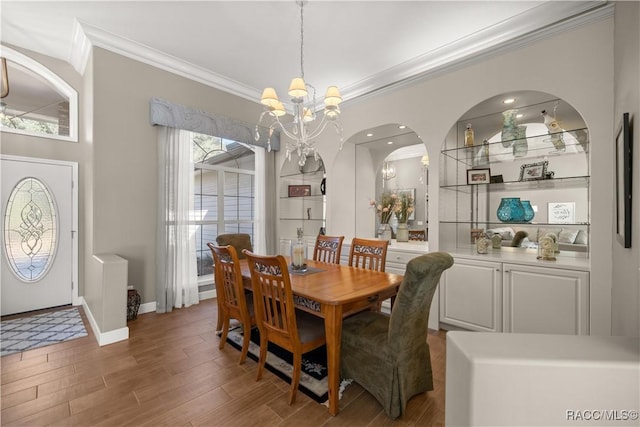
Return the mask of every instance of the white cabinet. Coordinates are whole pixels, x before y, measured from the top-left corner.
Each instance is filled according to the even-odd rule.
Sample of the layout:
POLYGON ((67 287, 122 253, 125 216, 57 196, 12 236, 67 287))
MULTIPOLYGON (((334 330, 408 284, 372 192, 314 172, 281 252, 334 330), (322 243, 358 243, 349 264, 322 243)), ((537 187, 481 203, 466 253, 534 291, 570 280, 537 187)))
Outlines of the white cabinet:
POLYGON ((551 266, 528 265, 523 263, 499 262, 499 258, 489 261, 470 258, 461 258, 454 255, 454 265, 444 273, 440 288, 440 322, 464 329, 478 331, 555 334, 589 335, 589 272, 585 270, 576 270, 555 265, 551 266))
POLYGON ((498 332, 502 331, 502 264, 497 262, 487 262, 457 258, 452 267, 444 272, 440 288, 440 321, 452 325, 471 330, 498 332))
POLYGON ((511 264, 504 264, 503 289, 503 328, 504 332, 589 335, 589 272, 511 264))

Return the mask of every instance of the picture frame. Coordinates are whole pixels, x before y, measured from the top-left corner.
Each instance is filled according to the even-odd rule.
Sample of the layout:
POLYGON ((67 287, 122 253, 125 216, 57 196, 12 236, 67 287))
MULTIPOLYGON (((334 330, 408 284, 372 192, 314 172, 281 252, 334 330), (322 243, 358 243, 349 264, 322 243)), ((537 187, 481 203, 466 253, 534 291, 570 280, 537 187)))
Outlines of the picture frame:
POLYGON ((416 208, 415 210, 416 204, 416 189, 414 188, 404 188, 406 189, 401 189, 397 190, 397 194, 399 195, 405 193, 406 193, 412 198, 414 206, 414 210, 413 211, 407 218, 407 220, 414 220, 415 218, 415 214, 416 208))
POLYGON ((472 185, 487 184, 491 182, 491 174, 489 168, 485 168, 481 169, 467 169, 467 185, 472 185))
POLYGON ((631 248, 631 228, 632 180, 632 152, 631 133, 629 117, 629 113, 624 113, 622 118, 618 126, 615 139, 616 153, 615 171, 616 173, 616 240, 625 248, 631 248))
POLYGON ((490 183, 502 183, 504 182, 502 173, 498 175, 494 175, 490 177, 490 183))
POLYGON ((539 162, 521 165, 519 181, 542 180, 546 178, 548 164, 547 160, 539 162))
POLYGON ((289 185, 288 188, 288 197, 299 197, 310 196, 311 194, 311 185, 289 185))
POLYGON ((571 224, 575 223, 575 202, 548 202, 548 224, 571 224))

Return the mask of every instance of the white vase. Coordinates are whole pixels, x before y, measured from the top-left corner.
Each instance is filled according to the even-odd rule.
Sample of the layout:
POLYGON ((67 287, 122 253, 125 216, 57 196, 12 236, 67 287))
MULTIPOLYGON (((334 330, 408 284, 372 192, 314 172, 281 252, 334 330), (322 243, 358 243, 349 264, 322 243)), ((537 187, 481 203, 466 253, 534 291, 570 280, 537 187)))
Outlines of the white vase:
POLYGON ((408 242, 409 238, 409 232, 408 227, 406 223, 399 223, 397 227, 396 236, 396 240, 399 242, 408 242))
POLYGON ((392 232, 391 228, 389 224, 380 224, 378 231, 378 238, 379 238, 383 240, 388 240, 390 241, 392 237, 392 232))

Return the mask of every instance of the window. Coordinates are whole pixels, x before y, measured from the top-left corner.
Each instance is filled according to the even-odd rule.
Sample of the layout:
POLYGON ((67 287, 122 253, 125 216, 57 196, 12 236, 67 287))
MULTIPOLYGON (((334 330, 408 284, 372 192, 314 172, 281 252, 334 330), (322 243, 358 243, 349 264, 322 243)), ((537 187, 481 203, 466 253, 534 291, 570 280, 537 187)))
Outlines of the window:
POLYGON ((9 197, 6 209, 4 230, 5 236, 5 250, 12 271, 21 280, 25 282, 35 282, 45 276, 49 269, 55 256, 57 244, 57 212, 53 197, 45 184, 36 178, 29 177, 22 180, 15 186, 9 197))
POLYGON ((78 142, 78 98, 77 93, 71 86, 50 70, 32 59, 8 47, 2 46, 2 56, 6 58, 9 94, 0 103, 0 131, 23 134, 78 142))
POLYGON ((218 234, 233 233, 248 233, 253 243, 255 232, 255 154, 249 146, 235 141, 191 132, 191 139, 193 147, 194 179, 194 203, 196 230, 196 243, 198 275, 202 283, 212 283, 213 265, 211 251, 207 246, 208 242, 215 242, 218 234))

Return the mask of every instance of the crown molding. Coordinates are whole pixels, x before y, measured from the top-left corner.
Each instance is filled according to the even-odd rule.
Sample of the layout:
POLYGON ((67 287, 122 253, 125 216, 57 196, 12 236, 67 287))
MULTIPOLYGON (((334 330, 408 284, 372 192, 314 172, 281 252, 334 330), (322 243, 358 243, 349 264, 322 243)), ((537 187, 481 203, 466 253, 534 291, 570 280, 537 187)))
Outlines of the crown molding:
POLYGON ((451 71, 494 55, 514 50, 535 42, 575 28, 613 16, 614 5, 605 1, 592 1, 590 2, 547 2, 535 8, 438 49, 425 54, 341 89, 344 100, 360 100, 374 93, 395 89, 420 80, 425 80, 441 73, 451 71))
MULTIPOLYGON (((567 30, 612 16, 614 6, 606 1, 570 2, 557 2, 549 1, 516 16, 369 77, 341 89, 344 101, 360 100, 374 93, 397 88, 416 81, 429 78, 437 74, 455 69, 461 66, 499 53, 508 51, 567 30)), ((83 75, 92 46, 96 46, 135 60, 255 102, 260 98, 261 92, 254 88, 172 56, 82 22, 75 23, 69 62, 83 75)))
POLYGON ((78 20, 74 20, 72 38, 69 54, 69 62, 76 70, 80 75, 84 75, 91 51, 92 46, 90 41, 83 30, 82 26, 78 20))
POLYGON ((255 102, 260 98, 261 92, 251 87, 175 57, 136 42, 129 40, 82 22, 78 22, 74 34, 73 52, 70 56, 70 61, 78 71, 84 71, 89 55, 84 51, 93 47, 99 47, 129 58, 221 90, 255 102), (89 47, 87 48, 80 34, 81 32, 88 41, 89 47))

